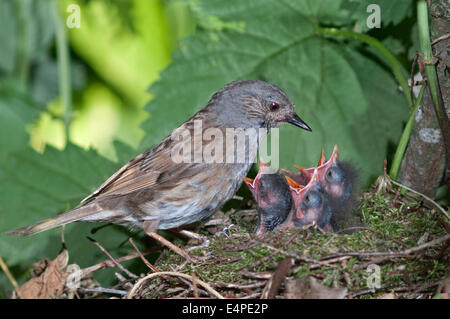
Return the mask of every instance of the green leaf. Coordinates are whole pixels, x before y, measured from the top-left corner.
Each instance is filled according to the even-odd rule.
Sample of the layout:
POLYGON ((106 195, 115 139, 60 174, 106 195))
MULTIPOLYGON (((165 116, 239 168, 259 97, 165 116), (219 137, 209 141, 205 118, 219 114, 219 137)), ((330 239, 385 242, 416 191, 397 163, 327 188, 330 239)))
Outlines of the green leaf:
MULTIPOLYGON (((38 261, 45 256, 54 258, 61 247, 60 229, 51 230, 31 237, 21 238, 5 236, 3 232, 30 224, 55 215, 75 206, 82 199, 95 189, 124 163, 136 155, 136 151, 120 143, 114 143, 122 163, 112 163, 92 150, 88 151, 70 144, 62 152, 49 146, 42 155, 29 148, 27 126, 36 119, 42 106, 34 101, 18 81, 8 79, 1 82, 0 91, 0 203, 0 254, 10 265, 27 264, 38 261)), ((66 227, 65 239, 71 255, 71 260, 84 268, 106 258, 86 238, 93 224, 78 225, 74 224, 66 227)), ((113 227, 106 231, 102 231, 93 236, 112 252, 123 251, 127 249, 118 246, 130 236, 124 227, 113 227)))
POLYGON ((0 64, 0 68, 7 72, 11 72, 14 68, 17 40, 17 27, 16 22, 13 15, 13 3, 10 1, 0 1, 0 64))
MULTIPOLYGON (((39 111, 39 107, 31 102, 25 88, 20 83, 17 79, 12 78, 8 78, 0 82, 0 143, 1 147, 0 158, 0 167, 3 167, 3 162, 9 153, 25 148, 27 146, 29 138, 26 132, 27 125, 38 117, 39 111)), ((2 171, 0 168, 0 174, 2 171)))
MULTIPOLYGON (((13 237, 2 235, 5 231, 28 225, 42 219, 48 218, 75 206, 83 198, 89 194, 95 189, 115 171, 119 168, 119 164, 110 162, 93 151, 86 151, 69 143, 64 151, 60 151, 48 146, 44 154, 38 154, 29 148, 10 155, 0 171, 0 200, 2 204, 0 208, 0 254, 9 265, 28 265, 38 261, 44 257, 54 258, 61 248, 61 227, 28 237, 13 237)), ((133 248, 129 245, 123 245, 132 234, 125 227, 116 226, 101 230, 94 235, 89 232, 99 223, 74 223, 66 226, 65 231, 65 242, 70 254, 70 263, 77 263, 81 268, 91 266, 108 258, 85 237, 89 236, 93 237, 113 255, 120 256, 128 254, 133 248)), ((106 284, 112 284, 114 276, 110 270, 95 273, 96 279, 106 284)), ((136 153, 122 144, 116 144, 118 152, 129 159, 136 153)))
POLYGON ((397 141, 400 135, 403 121, 407 118, 406 103, 399 92, 391 74, 387 73, 381 66, 358 52, 349 52, 346 43, 337 44, 318 35, 317 26, 311 16, 320 17, 328 10, 324 7, 311 9, 310 16, 305 16, 305 12, 295 9, 313 3, 308 1, 262 1, 241 0, 237 1, 196 1, 197 11, 201 8, 203 16, 216 16, 217 27, 201 31, 182 42, 180 51, 174 53, 174 61, 161 75, 160 81, 153 85, 150 91, 156 97, 145 107, 152 115, 142 126, 149 133, 143 141, 142 148, 154 145, 197 111, 204 107, 212 94, 230 81, 241 79, 262 79, 282 87, 297 106, 297 112, 314 129, 311 134, 293 127, 283 126, 280 131, 280 162, 282 167, 291 168, 293 164, 312 166, 316 164, 322 145, 329 156, 334 144, 338 144, 342 158, 351 160, 361 168, 363 183, 367 184, 370 177, 380 173, 389 141, 397 141))
POLYGON ((343 7, 347 9, 356 23, 356 31, 360 32, 364 32, 368 30, 367 23, 366 24, 367 19, 372 13, 371 11, 367 12, 367 9, 370 4, 374 4, 379 5, 380 11, 381 25, 384 26, 391 24, 397 25, 406 17, 412 14, 414 0, 345 0, 343 3, 343 7))

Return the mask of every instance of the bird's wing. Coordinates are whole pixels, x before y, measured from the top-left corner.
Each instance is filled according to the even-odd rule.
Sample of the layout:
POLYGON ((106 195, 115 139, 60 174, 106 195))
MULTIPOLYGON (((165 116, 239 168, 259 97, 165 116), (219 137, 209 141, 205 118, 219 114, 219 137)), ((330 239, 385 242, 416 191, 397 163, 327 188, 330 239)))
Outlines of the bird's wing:
MULTIPOLYGON (((123 195, 146 188, 153 188, 158 187, 166 189, 179 183, 180 179, 195 174, 205 164, 197 163, 188 163, 182 162, 178 163, 172 159, 172 151, 175 145, 181 139, 177 138, 180 130, 187 129, 193 137, 194 133, 193 120, 198 119, 200 114, 197 113, 197 116, 192 118, 168 136, 158 145, 139 155, 125 165, 109 178, 96 190, 79 204, 83 205, 95 199, 108 195, 123 195)), ((203 141, 203 146, 208 142, 203 141)), ((190 143, 194 139, 190 139, 190 143)), ((155 188, 155 192, 159 191, 155 188)))

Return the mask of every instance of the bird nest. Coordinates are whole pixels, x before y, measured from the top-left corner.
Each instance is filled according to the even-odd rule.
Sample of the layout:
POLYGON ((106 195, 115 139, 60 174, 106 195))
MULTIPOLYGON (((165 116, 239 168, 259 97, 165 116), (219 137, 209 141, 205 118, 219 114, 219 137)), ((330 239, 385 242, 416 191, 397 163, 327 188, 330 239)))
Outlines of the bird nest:
MULTIPOLYGON (((149 273, 138 276, 122 268, 122 275, 116 274, 119 281, 114 287, 104 288, 87 275, 81 282, 81 287, 76 290, 60 287, 57 294, 50 297, 108 298, 113 296, 124 298, 287 298, 415 298, 448 297, 450 293, 449 258, 450 228, 447 212, 434 203, 424 199, 421 195, 401 187, 394 188, 386 175, 378 179, 375 185, 361 195, 361 203, 356 212, 361 221, 357 226, 344 225, 338 233, 324 232, 314 228, 305 229, 289 228, 259 236, 253 235, 257 213, 252 207, 252 202, 244 203, 244 209, 232 209, 226 212, 219 212, 198 230, 210 239, 209 246, 193 250, 188 253, 198 257, 195 262, 187 262, 167 248, 151 263, 139 252, 133 255, 149 266, 149 273)), ((99 268, 116 266, 115 262, 121 262, 120 258, 114 261, 107 261, 99 268)), ((197 245, 194 241, 186 243, 184 249, 197 245)), ((177 246, 185 243, 175 240, 177 246)))

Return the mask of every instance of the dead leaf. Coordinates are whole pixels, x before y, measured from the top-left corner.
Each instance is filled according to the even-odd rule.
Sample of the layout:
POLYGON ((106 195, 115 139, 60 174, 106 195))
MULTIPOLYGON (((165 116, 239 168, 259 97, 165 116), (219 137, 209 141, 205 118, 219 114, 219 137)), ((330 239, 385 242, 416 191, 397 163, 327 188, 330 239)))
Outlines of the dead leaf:
POLYGON ((443 280, 442 284, 441 297, 443 299, 450 299, 450 275, 449 275, 443 280))
POLYGON ((14 293, 13 298, 16 299, 52 299, 61 295, 64 289, 67 275, 65 271, 69 257, 67 250, 63 250, 56 258, 55 260, 51 261, 46 258, 40 262, 35 264, 34 268, 36 276, 18 288, 14 293))
POLYGON ((299 279, 287 279, 285 284, 286 288, 286 293, 285 295, 287 299, 343 299, 347 294, 347 288, 332 288, 325 286, 315 278, 311 276, 306 276, 299 279))

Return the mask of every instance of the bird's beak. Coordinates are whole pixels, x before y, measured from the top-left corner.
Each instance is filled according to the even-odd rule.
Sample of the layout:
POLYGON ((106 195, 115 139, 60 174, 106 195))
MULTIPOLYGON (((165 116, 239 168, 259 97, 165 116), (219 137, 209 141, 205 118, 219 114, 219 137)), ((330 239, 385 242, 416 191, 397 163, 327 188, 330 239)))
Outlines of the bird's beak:
POLYGON ((249 187, 254 188, 254 180, 250 178, 245 177, 241 177, 241 178, 249 187))
POLYGON ((290 187, 294 189, 299 191, 300 190, 305 187, 301 185, 300 185, 293 180, 293 179, 288 176, 284 176, 288 183, 290 187))
POLYGON ((339 160, 339 155, 338 148, 337 144, 335 144, 332 155, 331 156, 329 161, 334 164, 335 163, 339 160))
POLYGON ((301 128, 306 130, 308 131, 312 131, 310 127, 295 113, 293 115, 289 115, 285 117, 285 120, 286 122, 301 128))

